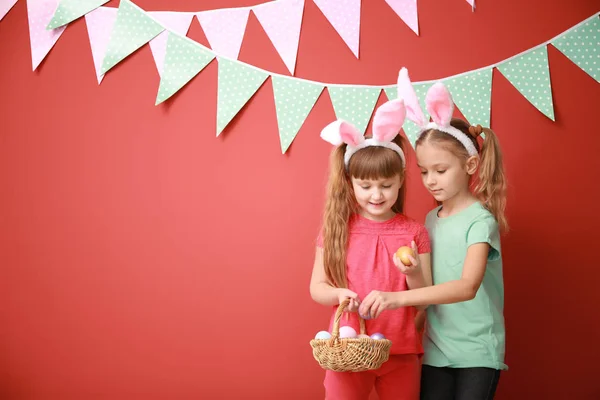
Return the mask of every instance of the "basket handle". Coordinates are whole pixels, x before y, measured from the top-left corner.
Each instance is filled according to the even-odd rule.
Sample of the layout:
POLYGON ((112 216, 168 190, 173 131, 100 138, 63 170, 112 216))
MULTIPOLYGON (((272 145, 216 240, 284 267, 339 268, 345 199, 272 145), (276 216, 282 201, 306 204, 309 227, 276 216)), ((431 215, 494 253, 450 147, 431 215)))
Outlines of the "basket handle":
MULTIPOLYGON (((339 338, 339 332, 341 316, 343 315, 345 309, 348 305, 350 301, 350 298, 346 298, 338 307, 335 316, 332 332, 332 338, 339 338)), ((360 329, 360 334, 366 334, 365 320, 357 313, 359 319, 360 329)))

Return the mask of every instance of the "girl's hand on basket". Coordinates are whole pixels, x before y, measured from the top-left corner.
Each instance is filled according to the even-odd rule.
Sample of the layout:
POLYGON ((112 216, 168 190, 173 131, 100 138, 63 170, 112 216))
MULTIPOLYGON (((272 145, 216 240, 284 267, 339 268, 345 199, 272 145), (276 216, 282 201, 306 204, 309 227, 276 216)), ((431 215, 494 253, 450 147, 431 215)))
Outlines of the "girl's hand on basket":
POLYGON ((399 308, 401 304, 398 300, 399 292, 384 292, 373 290, 365 298, 360 306, 359 311, 359 315, 369 316, 372 318, 377 318, 383 311, 393 309, 399 308))
POLYGON ((350 312, 356 312, 360 304, 360 300, 357 294, 349 289, 343 288, 338 288, 338 300, 340 305, 345 299, 350 299, 349 303, 345 310, 345 311, 350 312))

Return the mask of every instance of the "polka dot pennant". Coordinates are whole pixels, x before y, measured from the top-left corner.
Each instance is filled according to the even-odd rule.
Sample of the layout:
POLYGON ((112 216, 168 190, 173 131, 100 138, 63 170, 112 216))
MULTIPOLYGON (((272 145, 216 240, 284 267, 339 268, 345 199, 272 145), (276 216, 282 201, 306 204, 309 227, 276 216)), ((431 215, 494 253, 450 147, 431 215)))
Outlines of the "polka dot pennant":
MULTIPOLYGON (((413 86, 426 120, 429 120, 429 115, 425 107, 425 99, 427 91, 434 83, 414 83, 413 86)), ((417 139, 417 135, 421 128, 414 123, 406 119, 404 123, 403 128, 406 136, 413 147, 414 148, 417 139)), ((397 86, 392 86, 384 88, 385 93, 389 100, 393 100, 397 98, 397 86)))
POLYGON ((279 54, 292 75, 294 74, 298 49, 299 39, 301 29, 304 5, 304 0, 285 0, 283 1, 272 1, 260 5, 254 6, 252 10, 279 54))
POLYGON ((272 76, 272 80, 279 132, 282 153, 285 153, 291 144, 323 90, 324 86, 318 84, 281 76, 272 76))
POLYGON ((167 41, 163 73, 161 77, 156 103, 157 105, 169 98, 184 86, 210 63, 216 57, 210 50, 191 40, 173 33, 169 33, 167 41))
POLYGON ((596 17, 560 37, 551 43, 572 61, 597 81, 600 82, 600 19, 596 17))
POLYGON ((16 3, 18 1, 16 0, 0 0, 0 19, 1 21, 4 17, 16 3))
POLYGON ((105 57, 103 61, 101 72, 103 74, 132 53, 162 32, 164 29, 160 24, 150 17, 140 8, 128 0, 121 0, 117 13, 117 17, 107 48, 105 57))
POLYGON ((385 0, 386 2, 403 21, 413 30, 415 34, 419 35, 418 22, 417 0, 385 0))
POLYGON ((528 52, 516 58, 511 59, 497 66, 498 70, 511 82, 516 89, 540 111, 554 121, 554 114, 547 51, 546 45, 542 47, 528 52))
POLYGON ((65 26, 47 31, 46 27, 51 19, 58 5, 58 0, 39 0, 37 1, 27 1, 27 12, 29 27, 32 61, 32 67, 34 71, 44 59, 67 27, 65 26))
POLYGON ((108 2, 108 0, 61 0, 52 18, 46 29, 54 29, 67 24, 83 16, 93 10, 108 2))
POLYGON ((331 24, 354 54, 356 58, 359 58, 360 20, 361 6, 361 0, 340 0, 336 1, 326 0, 313 0, 314 2, 323 13, 331 24))
POLYGON ((106 51, 110 37, 111 32, 117 17, 117 9, 110 7, 99 7, 85 15, 85 19, 89 37, 98 84, 100 84, 104 76, 101 72, 102 64, 106 51))
POLYGON ((337 119, 342 119, 353 124, 360 132, 364 133, 367 127, 381 91, 380 87, 362 87, 340 86, 331 85, 327 87, 332 101, 337 119))
POLYGON ((231 8, 227 9, 220 9, 204 11, 196 14, 198 20, 212 49, 216 53, 221 56, 233 59, 237 59, 238 57, 246 28, 250 9, 246 8, 231 8))
POLYGON ((470 124, 478 124, 488 127, 490 126, 491 92, 492 86, 492 67, 486 69, 477 71, 451 78, 442 81, 447 87, 451 94, 454 102, 470 124))
POLYGON ((224 58, 218 57, 218 84, 217 107, 217 137, 228 124, 255 93, 268 77, 268 73, 246 65, 242 63, 224 58))

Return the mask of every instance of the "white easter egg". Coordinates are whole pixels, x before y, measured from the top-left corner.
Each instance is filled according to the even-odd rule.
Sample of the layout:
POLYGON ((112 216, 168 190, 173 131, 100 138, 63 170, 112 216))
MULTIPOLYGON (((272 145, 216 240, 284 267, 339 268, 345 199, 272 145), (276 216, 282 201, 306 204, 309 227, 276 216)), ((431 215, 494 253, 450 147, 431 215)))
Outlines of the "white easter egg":
POLYGON ((316 334, 315 339, 329 339, 331 338, 331 334, 329 332, 325 331, 321 331, 316 334))

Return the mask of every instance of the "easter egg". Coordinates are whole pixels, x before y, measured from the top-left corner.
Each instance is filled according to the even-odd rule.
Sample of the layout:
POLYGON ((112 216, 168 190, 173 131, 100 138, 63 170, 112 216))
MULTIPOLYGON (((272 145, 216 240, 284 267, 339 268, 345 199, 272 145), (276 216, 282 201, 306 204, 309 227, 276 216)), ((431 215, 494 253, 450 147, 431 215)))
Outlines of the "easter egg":
POLYGON ((325 331, 321 331, 316 334, 315 339, 329 339, 331 338, 331 334, 329 332, 325 331))
POLYGON ((385 339, 384 335, 380 333, 375 333, 371 335, 370 338, 377 340, 380 340, 385 339))
POLYGON ((359 334, 358 336, 359 340, 361 338, 365 338, 369 339, 370 337, 369 335, 363 334, 359 334))
POLYGON ((355 338, 357 337, 357 333, 354 328, 353 328, 349 326, 344 326, 340 328, 339 331, 340 338, 355 338))
POLYGON ((396 251, 396 255, 399 260, 405 265, 408 266, 413 265, 408 257, 409 255, 413 257, 414 258, 416 257, 413 251, 410 247, 406 246, 402 246, 396 251))

